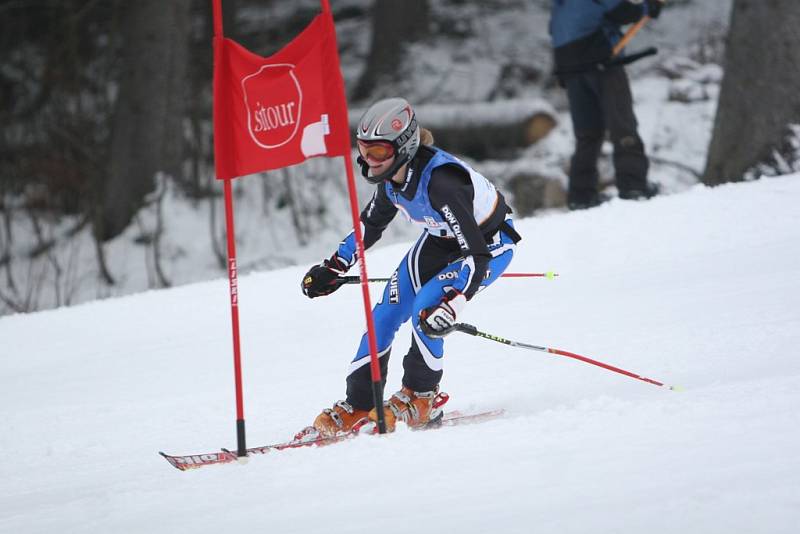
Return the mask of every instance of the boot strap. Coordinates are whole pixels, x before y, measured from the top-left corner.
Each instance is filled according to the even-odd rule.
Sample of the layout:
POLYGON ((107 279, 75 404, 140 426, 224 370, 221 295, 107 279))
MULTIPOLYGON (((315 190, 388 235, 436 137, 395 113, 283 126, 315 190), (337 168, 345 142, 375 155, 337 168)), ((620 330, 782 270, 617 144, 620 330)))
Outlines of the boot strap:
POLYGON ((324 409, 323 412, 330 417, 340 430, 343 426, 343 421, 338 413, 333 409, 324 409))
POLYGON ((411 399, 404 391, 400 390, 393 395, 394 398, 396 398, 402 402, 402 403, 407 404, 411 403, 411 399))
POLYGON ((416 419, 419 417, 419 413, 415 405, 409 402, 402 404, 403 409, 392 402, 387 401, 385 404, 394 415, 396 419, 407 423, 416 419))
POLYGON ((334 404, 333 409, 326 409, 322 411, 332 419, 339 429, 342 429, 344 426, 344 422, 340 415, 335 408, 340 408, 344 411, 351 415, 352 415, 354 410, 350 404, 345 401, 339 401, 334 404))
POLYGON ((335 402, 334 409, 335 407, 339 407, 341 408, 349 414, 352 415, 354 412, 354 408, 346 401, 342 400, 335 402))
MULTIPOLYGON (((393 395, 393 398, 398 400, 406 409, 401 409, 396 403, 389 401, 385 403, 393 413, 396 419, 406 422, 418 420, 420 415, 417 407, 412 401, 411 397, 402 390, 400 390, 393 395)), ((425 392, 412 392, 416 398, 427 399, 434 399, 438 391, 434 390, 425 392)))

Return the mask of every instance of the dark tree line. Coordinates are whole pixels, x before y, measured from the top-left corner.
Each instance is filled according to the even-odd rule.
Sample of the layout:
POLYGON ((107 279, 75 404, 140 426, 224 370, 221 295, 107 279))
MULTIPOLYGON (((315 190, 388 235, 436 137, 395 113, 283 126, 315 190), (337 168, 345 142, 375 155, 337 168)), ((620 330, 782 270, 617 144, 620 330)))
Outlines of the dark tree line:
MULTIPOLYGON (((0 137, 0 199, 21 198, 29 209, 52 213, 83 215, 101 241, 112 239, 124 230, 156 186, 156 174, 163 173, 181 185, 189 195, 202 196, 212 190, 203 173, 212 162, 209 122, 211 114, 210 83, 212 71, 211 33, 211 0, 143 0, 135 2, 120 0, 11 0, 0 4, 0 85, 2 133, 0 137)), ((400 2, 378 0, 375 6, 373 48, 357 90, 361 98, 367 97, 377 81, 392 73, 402 59, 402 44, 426 35, 427 1, 400 2)), ((266 27, 252 28, 238 22, 241 7, 270 7, 271 1, 224 0, 223 9, 226 35, 236 38, 259 53, 270 54, 284 44, 318 12, 318 2, 298 2, 294 17, 266 27)), ((359 13, 342 13, 346 16, 367 14, 359 13)))
MULTIPOLYGON (((220 189, 213 176, 212 100, 212 0, 0 0, 0 227, 0 310, 25 311, 35 309, 47 285, 56 288, 55 304, 69 303, 81 275, 68 269, 69 255, 80 235, 93 235, 100 276, 107 286, 115 284, 116 274, 108 266, 104 244, 133 226, 138 233, 135 242, 144 246, 153 263, 147 270, 156 287, 170 284, 159 261, 159 236, 163 230, 161 205, 166 183, 193 202, 209 202, 213 257, 222 258, 217 203, 220 189), (155 215, 157 222, 143 224, 155 215), (34 242, 27 241, 33 228, 34 242), (69 219, 69 228, 59 223, 69 219)), ((222 0, 225 33, 261 55, 271 55, 302 30, 319 11, 319 0, 296 0, 288 9, 282 0, 222 0)), ((371 9, 386 11, 404 32, 403 44, 422 36, 427 25, 427 0, 415 0, 401 10, 396 2, 331 2, 336 20, 370 20, 371 9)), ((279 209, 288 206, 296 222, 299 243, 304 241, 309 225, 303 218, 315 216, 285 180, 266 180, 265 195, 279 209)), ((392 66, 372 59, 364 69, 362 87, 369 87, 375 80, 390 81, 402 56, 403 43, 392 47, 392 66)), ((375 35, 376 43, 386 43, 384 17, 372 17, 381 28, 375 35)))
POLYGON ((108 178, 103 183, 101 208, 95 222, 99 237, 103 240, 116 236, 128 225, 146 195, 154 190, 156 172, 162 172, 172 176, 180 176, 183 156, 183 140, 182 123, 186 110, 184 105, 188 92, 187 75, 189 60, 190 0, 174 0, 167 2, 149 0, 124 3, 121 7, 124 23, 122 27, 121 73, 115 109, 111 119, 109 166, 108 178))
MULTIPOLYGON (((136 220, 136 214, 163 191, 158 184, 167 177, 190 199, 212 198, 219 193, 214 181, 211 129, 212 25, 210 0, 0 0, 0 240, 0 269, 8 265, 14 236, 11 213, 24 214, 36 230, 37 242, 30 247, 31 258, 47 254, 55 239, 42 230, 44 223, 69 214, 75 221, 64 236, 91 227, 106 281, 114 279, 102 266, 102 243, 119 235, 136 220)), ((743 178, 746 172, 780 150, 790 125, 800 124, 800 31, 800 4, 794 0, 735 0, 728 40, 725 74, 704 181, 710 185, 743 178)), ((415 65, 415 56, 405 53, 409 44, 432 39, 434 29, 448 30, 452 7, 465 2, 449 0, 434 4, 428 0, 343 2, 331 1, 337 23, 358 20, 358 30, 338 39, 344 56, 356 42, 369 42, 358 77, 347 80, 351 105, 362 105, 393 87, 403 87, 404 78, 415 65)), ((283 0, 222 0, 226 34, 262 55, 270 55, 291 39, 319 12, 319 0, 297 0, 289 10, 283 0), (264 20, 250 15, 267 10, 264 20)), ((272 180, 269 186, 288 190, 280 196, 300 215, 284 180, 272 180)))
POLYGON ((3 28, 0 32, 0 93, 3 104, 0 115, 3 126, 0 138, 1 186, 4 200, 9 192, 24 195, 31 208, 72 213, 86 212, 93 199, 92 185, 101 182, 105 171, 108 125, 105 120, 110 114, 113 101, 105 90, 118 74, 118 68, 108 51, 118 51, 119 44, 115 37, 120 21, 111 2, 100 2, 88 7, 84 2, 50 0, 39 2, 6 2, 0 9, 0 18, 3 28))
POLYGON ((147 193, 153 191, 156 171, 180 175, 184 141, 181 122, 186 117, 190 59, 190 0, 125 2, 120 0, 45 0, 28 2, 7 2, 0 7, 3 29, 0 39, 0 91, 4 105, 0 117, 4 125, 0 142, 2 199, 19 198, 30 210, 61 214, 80 214, 93 225, 98 237, 104 240, 118 235, 127 225, 147 193))

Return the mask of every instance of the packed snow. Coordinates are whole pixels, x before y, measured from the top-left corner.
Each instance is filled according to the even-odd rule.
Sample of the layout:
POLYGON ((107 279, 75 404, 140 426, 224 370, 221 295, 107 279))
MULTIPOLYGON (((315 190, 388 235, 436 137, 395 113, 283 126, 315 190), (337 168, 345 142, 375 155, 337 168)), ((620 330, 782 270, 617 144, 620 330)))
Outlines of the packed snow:
MULTIPOLYGON (((468 533, 794 533, 800 521, 800 360, 797 349, 800 344, 800 174, 708 189, 701 186, 646 202, 614 201, 586 212, 558 213, 517 221, 523 238, 511 271, 558 271, 558 279, 502 279, 470 303, 461 319, 508 339, 572 351, 684 389, 675 392, 566 358, 516 348, 460 334, 448 336, 443 387, 452 397, 447 407, 464 411, 505 408, 506 417, 475 425, 361 438, 324 448, 292 450, 251 458, 247 465, 229 464, 180 473, 157 453, 202 453, 235 446, 235 407, 227 279, 222 279, 32 314, 0 317, 0 412, 1 416, 0 529, 2 533, 188 532, 367 533, 449 532, 468 533)), ((243 363, 248 446, 286 440, 344 394, 345 373, 365 324, 359 288, 347 285, 328 298, 307 300, 298 289, 304 266, 244 275, 240 280, 243 363)), ((389 275, 406 250, 409 243, 375 247, 366 255, 370 275, 389 275)), ((405 326, 397 336, 386 395, 398 389, 410 333, 405 326)))

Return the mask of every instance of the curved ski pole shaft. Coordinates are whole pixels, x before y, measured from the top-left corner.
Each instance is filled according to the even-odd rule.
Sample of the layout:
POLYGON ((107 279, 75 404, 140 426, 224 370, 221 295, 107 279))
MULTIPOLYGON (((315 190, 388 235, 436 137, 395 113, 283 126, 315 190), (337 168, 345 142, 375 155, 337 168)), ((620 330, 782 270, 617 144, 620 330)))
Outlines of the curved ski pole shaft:
MULTIPOLYGON (((361 282, 359 276, 353 276, 347 275, 349 276, 340 276, 341 284, 357 284, 361 282)), ((386 282, 390 281, 390 278, 378 277, 371 277, 366 281, 370 283, 377 282, 386 282)))
POLYGON ((583 356, 563 350, 513 341, 494 335, 479 331, 475 326, 464 323, 459 323, 454 326, 457 331, 474 336, 480 337, 511 346, 529 349, 572 358, 639 380, 661 387, 666 387, 671 390, 677 391, 682 388, 675 386, 667 386, 663 383, 599 361, 583 356))
POLYGON ((541 273, 505 273, 501 274, 501 278, 520 278, 539 277, 543 278, 552 279, 559 276, 559 274, 552 271, 548 271, 541 273))
POLYGON ((612 54, 612 58, 617 57, 638 32, 644 27, 651 18, 650 16, 646 15, 632 26, 628 30, 614 47, 612 54))
POLYGON ((473 336, 480 337, 508 345, 510 346, 526 348, 543 352, 548 352, 548 348, 519 342, 510 340, 494 335, 479 331, 476 326, 464 323, 458 323, 454 326, 456 330, 473 336))

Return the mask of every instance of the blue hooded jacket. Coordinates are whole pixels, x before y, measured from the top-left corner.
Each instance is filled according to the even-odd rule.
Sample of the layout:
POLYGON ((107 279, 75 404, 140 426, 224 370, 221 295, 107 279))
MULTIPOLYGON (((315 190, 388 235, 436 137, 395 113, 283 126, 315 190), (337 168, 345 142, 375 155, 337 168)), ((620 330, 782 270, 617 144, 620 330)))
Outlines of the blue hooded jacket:
POLYGON ((610 58, 614 46, 622 36, 620 26, 638 21, 647 12, 646 3, 634 0, 552 0, 552 9, 549 29, 554 49, 556 70, 565 70, 576 67, 604 61, 610 58))

